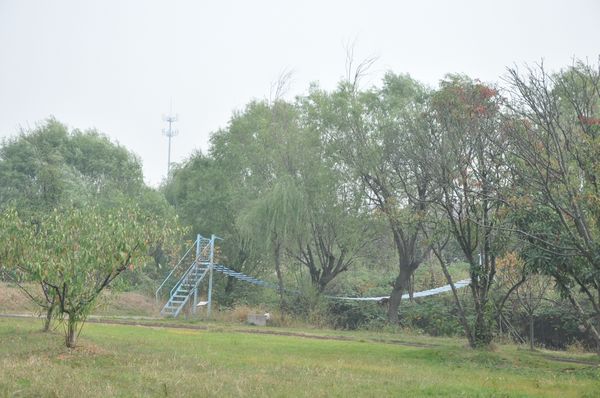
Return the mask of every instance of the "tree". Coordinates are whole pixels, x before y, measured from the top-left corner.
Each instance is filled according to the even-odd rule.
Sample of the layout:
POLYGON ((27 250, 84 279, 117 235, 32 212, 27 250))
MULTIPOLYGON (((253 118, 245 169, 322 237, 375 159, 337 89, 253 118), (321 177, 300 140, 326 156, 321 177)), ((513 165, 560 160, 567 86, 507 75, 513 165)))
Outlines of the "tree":
POLYGON ((37 305, 47 313, 44 322, 43 331, 48 332, 54 315, 57 302, 56 295, 45 282, 41 280, 35 281, 35 287, 26 286, 26 282, 32 282, 31 276, 32 272, 31 264, 25 260, 31 250, 30 245, 35 235, 39 230, 39 220, 27 223, 21 219, 14 208, 9 208, 0 213, 0 241, 2 248, 0 252, 0 276, 18 285, 23 292, 37 305))
MULTIPOLYGON (((213 135, 209 155, 195 154, 173 173, 173 177, 164 188, 169 201, 175 205, 184 219, 189 220, 200 228, 209 228, 226 238, 225 253, 229 265, 240 271, 260 273, 260 264, 274 262, 278 283, 283 286, 284 260, 293 260, 306 267, 316 290, 321 291, 338 275, 347 270, 356 258, 358 249, 368 241, 363 234, 367 222, 358 209, 363 206, 360 198, 341 189, 341 176, 318 132, 310 128, 302 103, 292 104, 277 100, 273 102, 253 102, 242 112, 234 115, 229 126, 213 135), (274 210, 280 206, 288 211, 278 213, 274 210), (266 218, 277 217, 276 226, 266 218), (281 226, 279 231, 272 230, 281 226)), ((229 279, 226 288, 231 288, 233 279, 229 279)))
MULTIPOLYGON (((32 222, 53 209, 69 205, 86 206, 92 203, 106 208, 127 206, 134 201, 144 212, 153 213, 162 218, 172 220, 174 216, 174 212, 161 193, 144 185, 141 162, 138 157, 123 147, 110 141, 107 137, 92 129, 83 131, 76 129, 71 130, 52 117, 30 130, 23 131, 17 136, 3 142, 0 148, 0 208, 15 207, 22 217, 30 217, 32 222)), ((155 262, 164 264, 168 261, 166 248, 155 246, 154 251, 155 262)), ((43 285, 40 290, 46 291, 43 285)), ((26 274, 18 277, 25 278, 26 274)))
MULTIPOLYGON (((164 206, 166 202, 153 190, 144 186, 140 161, 137 157, 122 147, 113 143, 106 137, 93 130, 82 131, 78 130, 69 131, 67 127, 51 117, 30 131, 22 131, 17 137, 4 141, 0 150, 0 209, 11 206, 17 208, 21 217, 27 218, 27 222, 39 226, 43 214, 70 203, 83 206, 91 202, 98 203, 105 207, 118 206, 136 199, 142 208, 151 208, 168 218, 169 209, 164 206)), ((46 311, 45 331, 49 329, 57 298, 44 282, 39 282, 39 290, 24 287, 30 282, 30 273, 25 270, 15 268, 11 274, 4 272, 1 276, 19 284, 27 295, 46 311)))
POLYGON ((342 82, 334 93, 329 94, 314 87, 308 99, 313 126, 330 146, 334 162, 345 177, 344 184, 353 192, 360 192, 368 197, 362 204, 371 210, 372 215, 386 220, 396 248, 398 263, 398 274, 394 281, 388 307, 388 319, 395 324, 399 321, 398 310, 403 292, 408 290, 411 276, 423 260, 428 248, 424 246, 419 225, 426 208, 430 182, 427 171, 419 166, 423 163, 408 163, 403 155, 411 149, 410 143, 428 127, 421 115, 427 99, 427 90, 409 77, 389 74, 385 78, 383 88, 359 92, 356 81, 360 76, 356 76, 353 82, 342 82))
MULTIPOLYGON (((211 156, 196 152, 189 157, 185 162, 172 168, 171 177, 161 189, 168 201, 174 208, 183 223, 191 227, 192 232, 206 234, 213 233, 224 239, 224 243, 220 248, 220 257, 226 266, 239 272, 256 275, 261 272, 260 265, 250 244, 249 240, 240 229, 236 221, 239 214, 239 203, 237 196, 239 187, 236 176, 228 174, 230 170, 211 156)), ((223 300, 232 301, 231 293, 236 285, 237 278, 227 278, 223 300)))
POLYGON ((91 200, 103 202, 107 206, 114 206, 138 196, 144 188, 141 163, 137 157, 121 146, 114 144, 106 137, 93 130, 82 131, 78 130, 69 131, 67 127, 51 117, 31 131, 23 131, 16 137, 3 142, 0 152, 0 207, 15 206, 22 214, 27 213, 45 212, 70 202, 81 204, 91 200))
POLYGON ((109 210, 94 206, 89 206, 84 208, 71 208, 56 210, 38 218, 35 224, 24 221, 15 216, 14 211, 2 216, 10 235, 4 237, 3 245, 5 253, 4 268, 9 270, 13 268, 27 275, 28 279, 43 284, 55 298, 60 314, 67 316, 65 331, 65 343, 67 347, 75 347, 77 337, 99 294, 113 282, 121 273, 138 266, 143 266, 148 259, 148 250, 151 244, 167 239, 173 230, 155 219, 145 216, 136 208, 109 210))
POLYGON ((282 264, 282 257, 285 253, 285 249, 293 238, 303 226, 303 208, 301 193, 297 190, 293 180, 289 177, 279 179, 272 189, 250 205, 241 216, 239 220, 242 229, 246 231, 247 236, 252 237, 253 242, 256 247, 270 251, 275 268, 280 296, 280 308, 283 314, 286 310, 284 282, 282 264))
POLYGON ((574 66, 557 74, 547 73, 542 64, 521 74, 517 69, 510 69, 507 78, 511 121, 506 130, 510 138, 515 172, 524 187, 520 196, 514 200, 513 212, 520 234, 527 245, 525 259, 541 271, 554 278, 560 291, 571 303, 600 350, 600 228, 600 194, 598 160, 600 156, 600 67, 577 62, 574 66), (578 291, 582 293, 584 304, 582 304, 578 291))
POLYGON ((530 349, 534 351, 534 322, 539 308, 551 284, 549 277, 535 272, 514 252, 510 252, 498 260, 498 284, 508 288, 498 310, 502 312, 506 299, 512 299, 527 315, 529 322, 529 339, 530 349))
POLYGON ((34 239, 34 235, 39 232, 40 221, 36 220, 28 222, 23 220, 14 208, 8 208, 0 212, 0 243, 2 248, 0 252, 0 277, 15 283, 30 300, 46 312, 43 329, 44 332, 48 332, 55 312, 56 303, 56 295, 44 281, 32 279, 34 271, 28 259, 32 249, 30 245, 34 239), (34 288, 27 284, 34 282, 34 288))
MULTIPOLYGON (((345 208, 338 203, 333 203, 322 199, 305 204, 308 230, 296 235, 297 246, 292 245, 288 250, 290 256, 294 258, 308 269, 312 283, 318 292, 323 292, 331 281, 350 268, 360 255, 361 251, 372 239, 369 229, 369 219, 353 207, 345 208)), ((324 190, 325 194, 331 197, 336 195, 335 190, 328 191, 324 190)))
MULTIPOLYGON (((478 347, 489 345, 493 337, 489 301, 489 295, 496 271, 496 258, 503 252, 503 236, 501 226, 503 219, 503 192, 510 184, 510 177, 503 154, 506 145, 501 134, 500 99, 495 89, 463 76, 451 75, 441 83, 441 87, 433 96, 432 109, 436 124, 430 139, 431 148, 436 155, 435 160, 429 164, 436 188, 436 194, 433 199, 450 234, 460 247, 470 267, 471 289, 475 313, 475 320, 472 326, 463 325, 471 346, 478 347)), ((443 258, 439 252, 435 254, 443 264, 443 258)))
POLYGON ((300 113, 301 132, 298 151, 302 151, 297 174, 298 185, 302 195, 307 227, 295 237, 296 242, 287 249, 289 255, 305 266, 309 273, 313 285, 317 292, 323 292, 331 281, 351 267, 364 252, 364 248, 373 240, 370 217, 364 204, 365 194, 344 180, 344 173, 336 159, 335 150, 327 141, 327 137, 313 122, 313 105, 309 98, 300 98, 297 104, 300 113))
POLYGON ((301 134, 298 123, 297 110, 293 105, 278 99, 274 103, 254 102, 248 105, 243 113, 234 115, 227 129, 217 132, 212 139, 211 155, 226 177, 231 194, 231 208, 235 210, 234 215, 236 224, 246 241, 250 242, 256 255, 274 266, 279 286, 282 310, 284 306, 284 283, 282 262, 289 242, 301 226, 300 222, 304 209, 300 204, 303 200, 301 192, 297 188, 301 152, 298 143, 301 134))

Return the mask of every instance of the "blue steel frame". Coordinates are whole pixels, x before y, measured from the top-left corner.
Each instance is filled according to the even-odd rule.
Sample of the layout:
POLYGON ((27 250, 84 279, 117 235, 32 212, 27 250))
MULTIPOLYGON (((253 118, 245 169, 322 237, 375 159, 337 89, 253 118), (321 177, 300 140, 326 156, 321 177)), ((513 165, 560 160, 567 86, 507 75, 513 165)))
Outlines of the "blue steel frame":
MULTIPOLYGON (((209 276, 207 298, 207 316, 210 317, 212 312, 213 269, 214 269, 215 240, 224 240, 214 234, 209 238, 204 238, 202 235, 198 234, 194 244, 187 250, 183 256, 167 276, 155 292, 155 298, 158 303, 158 301, 162 290, 169 280, 171 280, 176 271, 183 264, 185 259, 195 246, 195 257, 192 263, 175 284, 169 293, 169 300, 167 304, 171 302, 181 286, 191 273, 197 272, 198 269, 206 268, 209 276)), ((196 314, 198 304, 198 300, 200 285, 202 278, 188 295, 193 295, 193 302, 192 313, 196 314)), ((179 309, 174 315, 179 314, 179 309)), ((188 301, 186 299, 183 305, 188 301)))

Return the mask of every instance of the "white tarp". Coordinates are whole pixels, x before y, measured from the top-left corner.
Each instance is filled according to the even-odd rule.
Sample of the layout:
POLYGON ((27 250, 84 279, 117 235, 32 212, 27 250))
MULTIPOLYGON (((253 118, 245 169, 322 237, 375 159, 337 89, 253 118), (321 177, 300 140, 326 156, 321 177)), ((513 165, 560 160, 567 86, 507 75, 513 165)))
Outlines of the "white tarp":
MULTIPOLYGON (((213 269, 217 271, 246 282, 266 287, 277 289, 276 285, 251 277, 239 272, 234 271, 220 264, 215 264, 213 269)), ((413 298, 425 297, 440 294, 446 292, 451 291, 451 287, 449 284, 440 287, 428 290, 413 293, 413 298)), ((343 300, 364 301, 380 301, 385 299, 389 299, 390 296, 372 297, 349 297, 327 296, 326 298, 343 300)), ((453 283, 456 289, 464 288, 470 284, 470 279, 465 279, 453 283)), ((409 294, 404 294, 401 299, 409 299, 409 294)), ((295 291, 290 291, 293 293, 299 293, 295 291)))
MULTIPOLYGON (((440 287, 428 290, 413 293, 413 298, 425 297, 439 294, 453 290, 449 284, 440 287)), ((389 299, 390 296, 370 297, 346 297, 328 296, 328 298, 335 299, 343 300, 364 301, 380 301, 385 299, 389 299)), ((456 289, 464 288, 470 284, 470 279, 464 279, 466 280, 461 280, 454 283, 456 289)), ((404 294, 401 299, 409 299, 409 294, 404 294)))

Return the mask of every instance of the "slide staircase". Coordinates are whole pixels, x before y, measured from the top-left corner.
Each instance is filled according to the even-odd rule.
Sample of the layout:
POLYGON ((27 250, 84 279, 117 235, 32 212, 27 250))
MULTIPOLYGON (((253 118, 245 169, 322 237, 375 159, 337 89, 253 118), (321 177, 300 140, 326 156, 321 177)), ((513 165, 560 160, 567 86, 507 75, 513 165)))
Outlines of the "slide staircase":
POLYGON ((160 314, 177 317, 184 307, 196 292, 199 284, 204 278, 209 270, 209 267, 204 267, 195 262, 194 261, 185 274, 171 291, 169 299, 162 309, 160 314))
POLYGON ((212 288, 212 271, 214 267, 214 241, 219 238, 213 235, 211 238, 205 238, 200 235, 198 235, 196 240, 169 274, 155 292, 157 302, 167 289, 171 287, 166 304, 162 307, 161 314, 167 316, 177 317, 189 302, 192 301, 192 312, 195 312, 198 302, 198 295, 201 282, 208 276, 209 280, 208 303, 208 310, 210 314, 210 307, 212 288), (193 247, 195 250, 195 256, 191 255, 193 247), (188 268, 183 268, 189 264, 188 268))

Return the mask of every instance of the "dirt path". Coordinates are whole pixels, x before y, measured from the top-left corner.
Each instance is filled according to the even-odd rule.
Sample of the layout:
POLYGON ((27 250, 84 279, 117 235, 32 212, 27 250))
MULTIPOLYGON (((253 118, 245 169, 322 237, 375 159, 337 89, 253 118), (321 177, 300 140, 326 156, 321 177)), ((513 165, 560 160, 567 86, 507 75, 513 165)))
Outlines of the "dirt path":
POLYGON ((584 365, 592 366, 596 367, 600 367, 600 364, 595 362, 587 361, 574 358, 566 358, 555 356, 543 354, 541 354, 544 359, 561 362, 577 364, 584 365))
POLYGON ((273 330, 251 329, 232 329, 231 331, 239 333, 261 334, 285 336, 301 337, 306 338, 325 340, 350 341, 366 342, 364 341, 388 344, 393 344, 414 347, 428 348, 439 347, 437 344, 409 342, 395 339, 383 339, 363 338, 335 335, 317 335, 298 332, 286 332, 273 330))
MULTIPOLYGON (((251 329, 211 327, 206 325, 189 325, 177 323, 161 322, 155 322, 162 318, 138 317, 105 318, 98 316, 89 316, 86 322, 90 323, 123 325, 132 326, 193 330, 216 331, 239 333, 273 335, 291 337, 297 337, 322 340, 353 341, 358 342, 370 342, 399 345, 411 347, 429 348, 440 347, 436 344, 411 342, 394 339, 382 339, 364 338, 336 335, 320 335, 307 333, 259 329, 251 329)), ((41 317, 34 314, 0 314, 0 318, 41 319, 41 317)))

